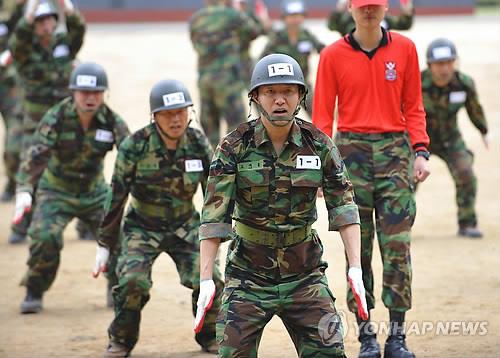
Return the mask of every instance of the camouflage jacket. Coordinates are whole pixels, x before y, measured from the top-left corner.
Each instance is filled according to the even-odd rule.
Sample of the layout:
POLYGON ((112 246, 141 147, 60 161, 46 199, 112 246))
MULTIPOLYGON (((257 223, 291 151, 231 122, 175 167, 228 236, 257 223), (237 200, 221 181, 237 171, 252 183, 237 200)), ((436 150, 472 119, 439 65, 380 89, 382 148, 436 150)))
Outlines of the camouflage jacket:
POLYGON ((427 131, 431 141, 430 150, 446 147, 448 142, 454 140, 460 134, 457 122, 457 113, 461 108, 465 106, 470 119, 474 125, 482 134, 486 134, 488 130, 486 119, 476 91, 474 82, 472 78, 460 72, 456 71, 450 83, 445 87, 440 88, 434 85, 429 68, 421 72, 422 80, 423 99, 426 115, 427 127, 427 131))
POLYGON ((174 152, 167 150, 153 123, 132 134, 119 148, 112 179, 112 196, 110 206, 101 226, 99 244, 113 248, 117 242, 124 209, 129 193, 132 197, 132 204, 129 214, 136 215, 136 219, 148 229, 160 231, 164 227, 175 227, 190 217, 195 210, 192 200, 199 183, 205 191, 209 167, 213 152, 207 138, 201 131, 189 127, 174 152), (158 208, 158 215, 152 215, 147 212, 158 208), (181 215, 175 214, 182 211, 181 215))
POLYGON ((62 190, 70 186, 79 188, 83 191, 92 184, 104 182, 103 171, 103 160, 107 152, 113 150, 113 144, 117 147, 130 133, 125 122, 106 105, 102 105, 94 117, 89 127, 85 132, 81 126, 72 96, 68 97, 51 108, 44 116, 39 124, 35 134, 34 144, 29 148, 27 157, 23 161, 17 176, 18 190, 32 192, 42 175, 39 186, 53 189, 62 190))
MULTIPOLYGON (((0 54, 7 49, 8 40, 19 19, 23 16, 23 5, 18 3, 8 19, 0 22, 0 54)), ((4 67, 0 66, 0 86, 4 87, 13 87, 16 83, 16 73, 13 66, 4 67)))
POLYGON ((240 76, 242 40, 248 42, 256 38, 262 32, 261 25, 245 14, 232 8, 219 4, 212 4, 206 6, 197 12, 190 18, 189 23, 190 37, 195 50, 198 55, 198 71, 200 75, 207 73, 226 71, 233 71, 236 77, 240 76))
POLYGON ((260 119, 256 119, 242 124, 222 140, 217 149, 210 167, 210 171, 199 233, 200 240, 211 238, 230 238, 232 219, 258 229, 275 232, 286 232, 312 224, 317 219, 316 204, 317 189, 322 186, 329 217, 329 230, 337 230, 343 226, 359 222, 358 208, 354 201, 354 192, 342 159, 332 140, 310 123, 296 118, 280 155, 276 156, 273 146, 260 119))
POLYGON ((9 45, 14 58, 14 63, 19 74, 25 91, 25 96, 28 101, 53 105, 70 94, 68 87, 69 79, 74 60, 83 43, 85 27, 82 17, 76 13, 66 17, 68 33, 55 33, 48 49, 42 46, 34 32, 34 25, 29 23, 24 19, 20 20, 9 41, 9 45))
POLYGON ((261 56, 262 57, 269 54, 278 53, 286 54, 294 58, 299 64, 304 73, 304 77, 307 79, 309 72, 309 62, 308 64, 309 57, 313 51, 319 52, 324 48, 324 44, 319 41, 312 33, 305 29, 301 29, 299 35, 296 45, 291 43, 286 28, 275 32, 271 32, 269 35, 269 40, 261 56))
MULTIPOLYGON (((355 29, 355 24, 354 20, 351 15, 350 12, 346 11, 339 12, 334 10, 330 14, 327 25, 329 30, 339 32, 343 36, 355 29)), ((406 30, 410 29, 413 23, 413 19, 414 15, 412 14, 410 15, 402 14, 398 16, 390 15, 386 15, 384 19, 382 20, 381 25, 383 27, 387 30, 406 30)))

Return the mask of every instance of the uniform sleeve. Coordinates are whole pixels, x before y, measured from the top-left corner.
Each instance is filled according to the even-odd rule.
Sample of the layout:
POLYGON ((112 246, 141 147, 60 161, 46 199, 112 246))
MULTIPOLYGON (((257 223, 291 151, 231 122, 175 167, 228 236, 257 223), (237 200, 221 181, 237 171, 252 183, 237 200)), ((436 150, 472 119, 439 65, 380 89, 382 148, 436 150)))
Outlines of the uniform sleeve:
POLYGON ((414 15, 413 13, 409 15, 407 14, 402 14, 398 16, 391 15, 387 15, 385 19, 388 25, 388 29, 393 30, 409 30, 413 23, 413 19, 414 15))
POLYGON ((410 139, 412 145, 415 150, 418 148, 427 149, 429 142, 429 138, 426 131, 426 125, 425 112, 422 99, 421 80, 421 76, 418 63, 418 58, 415 46, 412 42, 408 50, 408 60, 404 78, 402 93, 402 109, 410 139))
POLYGON ((323 174, 323 183, 322 183, 324 198, 328 212, 329 226, 329 231, 338 231, 341 227, 352 224, 360 224, 358 208, 354 201, 354 193, 352 184, 349 179, 348 174, 339 152, 335 145, 331 142, 331 147, 324 159, 323 174))
POLYGON ((273 32, 274 33, 269 33, 268 38, 268 40, 259 58, 262 58, 266 56, 267 55, 274 53, 274 50, 273 50, 276 45, 275 45, 277 42, 277 37, 275 33, 273 32))
POLYGON ((354 27, 352 18, 350 13, 339 12, 334 10, 330 14, 327 25, 330 30, 339 32, 343 36, 347 34, 354 27))
POLYGON ((203 133, 200 137, 200 141, 202 142, 203 154, 202 162, 203 164, 203 176, 201 181, 202 191, 204 196, 205 196, 209 174, 210 167, 213 156, 213 150, 211 145, 208 139, 203 133))
POLYGON ((227 141, 223 141, 214 154, 214 158, 210 166, 210 169, 205 197, 201 218, 201 224, 199 230, 199 240, 214 238, 219 238, 226 239, 230 237, 232 230, 232 214, 234 206, 236 167, 236 157, 231 147, 227 141))
POLYGON ((26 19, 22 18, 19 21, 9 41, 9 47, 12 53, 14 60, 18 66, 23 66, 28 60, 33 47, 34 25, 27 22, 26 19))
POLYGON ((116 115, 115 122, 113 130, 114 134, 115 142, 116 147, 119 148, 122 142, 130 135, 130 131, 126 123, 120 116, 116 115))
POLYGON ((333 123, 335 107, 335 103, 337 95, 337 85, 334 73, 334 67, 332 59, 329 52, 326 50, 321 52, 318 67, 315 86, 313 102, 313 109, 312 120, 315 125, 328 136, 331 137, 333 132, 333 123))
POLYGON ((24 8, 23 4, 16 4, 16 5, 8 20, 7 19, 6 24, 9 30, 9 32, 12 32, 16 26, 16 25, 23 15, 24 8))
POLYGON ((39 124, 35 133, 33 143, 29 148, 26 156, 22 162, 18 171, 16 178, 18 190, 33 193, 33 190, 47 166, 50 158, 51 152, 56 145, 58 136, 57 127, 57 117, 53 110, 49 110, 44 116, 39 124))
POLYGON ((470 119, 474 125, 483 135, 487 134, 488 130, 487 122, 484 113, 483 109, 479 101, 478 95, 473 80, 469 79, 470 82, 467 89, 467 98, 465 104, 466 109, 470 119))
POLYGON ((99 230, 99 238, 98 243, 103 246, 113 249, 116 245, 118 241, 120 232, 120 227, 128 195, 135 176, 136 161, 134 153, 134 144, 130 136, 120 146, 118 152, 113 173, 111 187, 111 195, 106 204, 106 214, 99 230))
POLYGON ((84 20, 82 16, 76 11, 70 15, 66 17, 66 23, 68 31, 69 45, 72 57, 76 57, 77 53, 78 53, 82 46, 85 33, 86 29, 84 20))
POLYGON ((263 33, 263 29, 259 21, 244 13, 237 12, 239 13, 239 19, 236 20, 240 25, 240 38, 244 39, 247 41, 252 40, 256 38, 263 33))

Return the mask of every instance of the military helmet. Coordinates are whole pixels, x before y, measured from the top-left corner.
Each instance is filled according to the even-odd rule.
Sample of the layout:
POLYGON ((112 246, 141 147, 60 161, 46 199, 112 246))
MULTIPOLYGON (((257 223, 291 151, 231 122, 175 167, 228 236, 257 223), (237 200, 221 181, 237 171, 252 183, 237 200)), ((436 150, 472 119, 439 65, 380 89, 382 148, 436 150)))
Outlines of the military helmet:
POLYGON ((305 14, 306 12, 305 5, 303 1, 301 0, 284 0, 282 3, 282 14, 283 16, 296 14, 305 14))
POLYGON ((260 86, 264 85, 281 84, 296 84, 301 87, 305 93, 306 87, 303 72, 296 60, 289 56, 284 54, 270 54, 258 61, 254 68, 251 79, 249 95, 260 86))
POLYGON ((163 110, 169 110, 187 107, 194 105, 188 90, 180 81, 174 80, 163 80, 156 83, 151 90, 150 95, 150 110, 152 114, 156 113, 163 110))
POLYGON ((91 91, 105 91, 108 87, 108 81, 106 73, 104 69, 101 65, 91 62, 86 62, 80 64, 73 69, 70 76, 69 88, 70 90, 91 91))
POLYGON ((34 15, 34 19, 36 20, 40 18, 50 16, 54 16, 57 22, 59 14, 57 9, 53 3, 51 1, 47 0, 42 0, 38 5, 35 10, 34 15))
POLYGON ((453 42, 447 39, 443 38, 439 38, 432 41, 429 45, 427 49, 426 55, 427 59, 427 63, 432 63, 442 61, 455 60, 457 57, 457 53, 456 48, 453 42))

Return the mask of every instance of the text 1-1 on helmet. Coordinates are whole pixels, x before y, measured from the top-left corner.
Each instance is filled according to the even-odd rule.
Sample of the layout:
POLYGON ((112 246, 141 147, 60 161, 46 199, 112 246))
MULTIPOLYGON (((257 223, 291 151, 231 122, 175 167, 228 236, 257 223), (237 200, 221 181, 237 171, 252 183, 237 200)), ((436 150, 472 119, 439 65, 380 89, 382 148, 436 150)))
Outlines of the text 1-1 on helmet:
POLYGON ((443 38, 439 38, 432 41, 429 45, 427 49, 426 55, 427 63, 432 63, 436 62, 443 61, 455 60, 457 57, 457 53, 456 48, 453 42, 447 39, 443 38))

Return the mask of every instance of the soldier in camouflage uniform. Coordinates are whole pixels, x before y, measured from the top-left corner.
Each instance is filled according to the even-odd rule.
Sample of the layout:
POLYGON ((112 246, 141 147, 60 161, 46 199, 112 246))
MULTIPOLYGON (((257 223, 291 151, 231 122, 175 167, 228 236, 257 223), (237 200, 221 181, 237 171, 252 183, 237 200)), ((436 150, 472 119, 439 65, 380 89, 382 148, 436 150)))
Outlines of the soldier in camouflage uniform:
POLYGON ((202 125, 212 145, 216 147, 220 138, 220 123, 223 118, 229 130, 233 130, 244 118, 244 105, 241 93, 245 87, 242 76, 241 51, 240 39, 251 40, 257 37, 261 31, 261 27, 244 13, 226 5, 225 0, 205 0, 206 6, 194 14, 189 21, 190 36, 195 50, 198 55, 198 84, 201 101, 201 117, 202 125))
POLYGON ((427 122, 427 131, 431 140, 430 151, 446 162, 455 183, 456 191, 456 201, 458 208, 458 221, 459 229, 458 234, 465 237, 476 238, 482 237, 482 233, 477 227, 477 220, 475 206, 477 187, 477 180, 473 170, 473 154, 466 146, 458 127, 457 120, 457 113, 461 108, 465 107, 471 121, 481 134, 486 148, 488 148, 488 128, 485 116, 477 94, 473 79, 467 75, 454 69, 457 53, 455 46, 450 40, 440 38, 431 42, 427 50, 427 58, 428 68, 422 71, 422 90, 427 122))
MULTIPOLYGON (((352 186, 338 151, 331 139, 309 123, 295 117, 306 94, 304 77, 298 64, 292 57, 282 54, 274 54, 265 57, 256 64, 252 77, 249 97, 258 110, 260 117, 243 124, 223 138, 212 161, 200 228, 201 252, 201 288, 196 325, 209 305, 215 288, 212 278, 212 268, 221 241, 232 239, 227 256, 225 291, 217 322, 217 333, 220 357, 256 357, 259 344, 264 328, 274 315, 281 317, 300 357, 345 357, 341 323, 334 305, 335 299, 328 286, 325 274, 327 263, 322 260, 323 247, 317 232, 310 227, 317 220, 316 193, 322 185, 329 214, 329 230, 340 231, 350 265, 349 278, 363 301, 364 295, 359 258, 360 247, 359 215, 354 199, 352 186), (235 219, 234 234, 230 226, 235 219)), ((366 301, 360 302, 360 308, 366 315, 366 301)))
MULTIPOLYGON (((192 307, 195 312, 199 289, 199 243, 198 238, 199 216, 193 204, 193 197, 199 185, 205 190, 212 150, 207 138, 201 131, 188 127, 189 109, 192 105, 191 97, 184 85, 174 79, 157 82, 150 93, 150 106, 153 119, 152 123, 136 132, 125 141, 119 149, 112 180, 112 198, 110 208, 102 223, 96 260, 95 275, 104 270, 109 253, 115 246, 122 229, 122 247, 117 270, 119 284, 113 290, 115 302, 115 317, 108 330, 110 343, 103 357, 126 357, 138 342, 141 311, 150 298, 152 266, 159 254, 166 252, 175 261, 182 285, 192 289, 192 307), (130 192, 131 196, 130 206, 122 222, 124 208, 130 192)), ((214 305, 203 325, 196 333, 195 338, 205 352, 216 351, 215 334, 215 320, 219 305, 218 294, 214 305)), ((216 271, 217 292, 221 294, 223 286, 220 273, 216 271)))
MULTIPOLYGON (((336 9, 332 11, 328 19, 327 25, 329 30, 338 32, 343 36, 351 32, 355 27, 355 23, 348 9, 348 0, 338 0, 337 2, 336 9)), ((386 14, 380 25, 387 30, 409 30, 413 24, 414 12, 412 0, 405 1, 400 1, 401 15, 392 15, 386 14)))
POLYGON ((41 120, 33 138, 32 144, 19 169, 14 222, 19 222, 25 214, 31 210, 34 188, 37 187, 36 196, 37 204, 34 209, 33 218, 28 233, 31 239, 30 249, 29 268, 21 284, 27 288, 27 294, 21 305, 21 313, 38 313, 42 308, 42 296, 49 288, 55 279, 60 260, 60 252, 63 246, 62 233, 69 222, 75 217, 83 219, 97 229, 104 215, 104 204, 109 193, 109 187, 104 180, 103 171, 103 160, 106 154, 121 143, 129 133, 126 123, 104 103, 104 92, 107 88, 107 78, 103 68, 95 63, 83 63, 73 70, 69 87, 74 95, 63 100, 50 109, 41 120))
POLYGON ((18 1, 8 20, 0 22, 0 112, 4 122, 5 127, 4 148, 3 158, 8 180, 4 191, 0 197, 0 201, 10 201, 13 197, 15 193, 15 177, 19 164, 19 157, 21 148, 22 132, 22 113, 21 90, 19 84, 19 79, 12 62, 12 54, 7 48, 7 42, 9 37, 18 21, 23 15, 23 1, 18 1))
POLYGON ((302 69, 305 77, 308 90, 311 94, 307 97, 306 108, 307 112, 312 118, 312 100, 313 96, 312 89, 313 88, 308 80, 309 76, 309 59, 314 50, 318 53, 324 48, 324 44, 319 41, 311 32, 302 27, 306 13, 303 1, 299 0, 288 0, 284 2, 282 15, 286 28, 269 34, 269 40, 265 48, 261 57, 273 53, 281 53, 286 54, 292 57, 298 62, 302 69))
MULTIPOLYGON (((10 39, 9 44, 14 60, 14 64, 19 74, 24 92, 23 110, 24 114, 21 160, 33 143, 35 129, 46 111, 64 98, 70 95, 68 88, 69 78, 75 57, 82 45, 85 28, 82 18, 74 8, 69 0, 64 1, 64 9, 67 28, 67 32, 55 32, 59 14, 57 9, 47 0, 28 2, 24 18, 20 20, 10 39)), ((17 225, 13 225, 9 242, 14 243, 25 241, 31 215, 26 215, 23 221, 17 225)))

